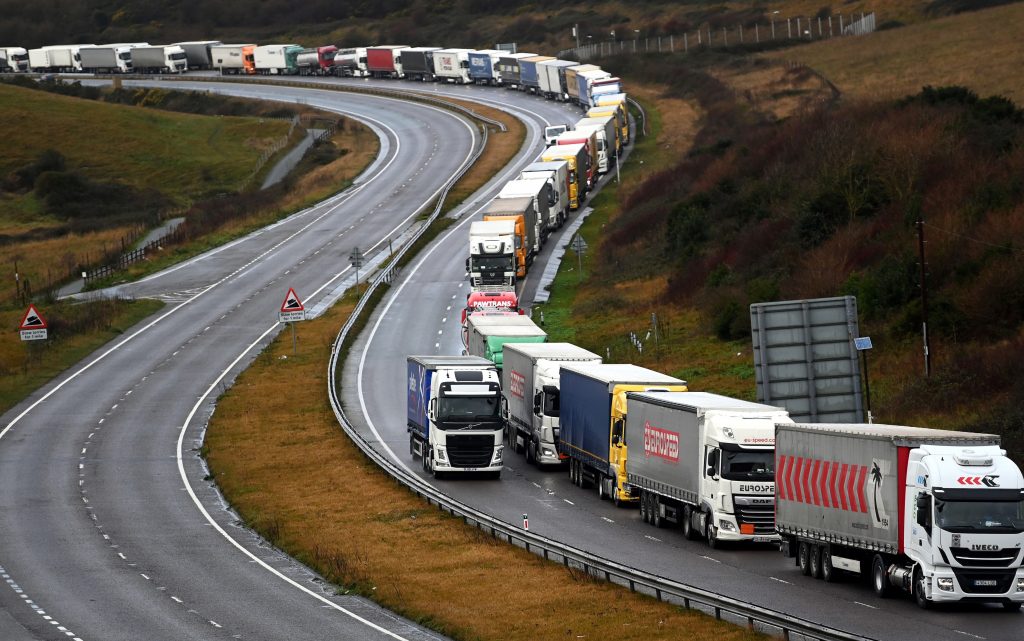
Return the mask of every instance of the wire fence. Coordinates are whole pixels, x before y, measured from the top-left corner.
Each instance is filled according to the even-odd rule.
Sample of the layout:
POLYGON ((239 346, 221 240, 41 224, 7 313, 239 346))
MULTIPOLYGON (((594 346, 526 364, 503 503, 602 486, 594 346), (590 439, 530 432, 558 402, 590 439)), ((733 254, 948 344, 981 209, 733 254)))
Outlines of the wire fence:
POLYGON ((834 15, 777 19, 764 23, 715 27, 704 25, 694 30, 675 35, 661 35, 654 37, 641 37, 639 30, 635 31, 636 37, 632 39, 616 39, 614 32, 608 41, 592 42, 558 52, 557 58, 583 61, 607 56, 652 53, 686 53, 696 49, 766 46, 773 43, 786 44, 868 34, 876 30, 876 13, 856 15, 834 15))

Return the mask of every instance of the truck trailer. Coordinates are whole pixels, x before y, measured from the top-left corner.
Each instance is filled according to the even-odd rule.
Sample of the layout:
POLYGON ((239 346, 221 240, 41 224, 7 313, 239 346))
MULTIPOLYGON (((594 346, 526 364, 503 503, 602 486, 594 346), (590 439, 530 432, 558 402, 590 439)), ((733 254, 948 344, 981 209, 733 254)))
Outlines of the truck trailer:
POLYGON ((400 79, 404 77, 404 73, 401 60, 401 51, 409 47, 405 45, 388 45, 384 46, 369 47, 366 50, 366 64, 369 75, 378 78, 391 78, 400 79))
POLYGON ((538 466, 562 463, 568 457, 558 452, 560 402, 559 397, 559 371, 563 363, 601 363, 600 356, 570 343, 515 343, 505 345, 503 351, 502 386, 507 429, 508 447, 514 452, 525 452, 527 461, 538 466))
POLYGON ((365 77, 369 75, 367 64, 367 59, 366 48, 346 48, 338 51, 335 56, 332 67, 332 74, 341 77, 365 77))
POLYGON ((470 255, 466 262, 466 269, 469 274, 470 284, 475 291, 494 287, 514 289, 516 280, 516 253, 517 237, 515 231, 515 222, 510 219, 505 220, 475 221, 470 224, 469 238, 470 255))
POLYGON ((540 75, 542 70, 538 68, 538 64, 555 60, 555 58, 550 56, 532 56, 534 57, 519 59, 520 75, 520 90, 527 91, 533 93, 540 93, 540 75))
POLYGON ((589 153, 584 144, 576 144, 574 145, 558 145, 547 148, 540 157, 540 162, 566 161, 568 170, 568 197, 570 209, 575 210, 580 207, 586 195, 587 189, 586 171, 589 160, 589 153))
POLYGON ((432 53, 435 74, 438 80, 459 84, 470 84, 472 80, 469 71, 469 54, 474 50, 468 49, 458 49, 453 48, 437 50, 432 53))
POLYGON ((333 69, 334 59, 338 50, 336 46, 332 45, 327 45, 314 48, 302 49, 296 56, 295 61, 299 75, 330 75, 333 69))
POLYGON ((503 427, 500 415, 500 380, 493 363, 481 358, 470 356, 435 356, 407 356, 407 427, 410 437, 410 454, 421 459, 423 471, 437 478, 449 473, 483 472, 498 478, 502 469, 503 427))
POLYGON ((565 68, 564 74, 564 78, 566 85, 566 93, 568 94, 570 102, 574 102, 578 104, 582 104, 579 99, 579 89, 580 85, 578 77, 578 74, 591 71, 600 71, 600 66, 589 64, 582 64, 577 66, 565 68))
POLYGON ((539 239, 537 235, 539 220, 531 198, 527 197, 518 198, 494 198, 483 210, 483 220, 511 220, 515 222, 517 266, 517 278, 524 278, 537 253, 539 253, 539 239))
POLYGON ((556 138, 553 148, 560 146, 573 146, 579 144, 583 145, 586 153, 586 162, 580 172, 581 176, 581 181, 585 183, 587 192, 593 189, 598 179, 598 167, 599 159, 598 155, 597 134, 592 131, 581 131, 569 130, 556 138))
POLYGON ((412 47, 401 50, 400 57, 403 69, 406 79, 429 82, 435 80, 435 74, 433 52, 440 51, 441 47, 412 47))
POLYGON ((521 82, 520 60, 534 57, 538 54, 530 53, 513 53, 503 52, 499 57, 498 67, 502 85, 508 88, 518 89, 521 82))
POLYGON ((557 226, 557 202, 551 186, 546 178, 520 179, 509 180, 502 188, 497 197, 502 198, 516 198, 525 197, 532 198, 537 217, 537 233, 540 249, 546 244, 550 229, 557 226))
POLYGON ((923 609, 942 602, 994 602, 1016 612, 1024 602, 1024 571, 1021 558, 1024 545, 1024 479, 1018 466, 1002 450, 995 435, 891 425, 855 424, 780 424, 776 426, 776 524, 783 541, 783 553, 794 559, 803 574, 833 582, 844 571, 868 576, 876 595, 882 599, 897 590, 908 592, 923 609))
POLYGON ((494 50, 478 50, 468 54, 469 68, 469 73, 470 77, 476 84, 493 85, 497 85, 501 84, 501 79, 499 69, 499 59, 505 52, 494 50))
POLYGON ((553 59, 538 63, 539 87, 539 92, 549 99, 560 101, 569 100, 565 85, 565 68, 578 66, 579 62, 553 59))
POLYGON ((670 523, 681 526, 687 539, 703 538, 713 548, 721 541, 771 543, 779 540, 774 521, 774 454, 775 424, 791 422, 785 409, 703 392, 632 392, 627 394, 629 409, 625 424, 625 443, 632 448, 627 477, 629 493, 639 495, 641 519, 657 527, 670 523))
POLYGON ((188 64, 183 47, 172 45, 166 46, 141 46, 132 48, 132 61, 136 73, 183 73, 187 71, 188 64))
POLYGON ((221 45, 213 45, 210 49, 213 68, 223 75, 250 75, 255 73, 254 52, 256 44, 223 44, 221 45))
POLYGON ((556 203, 555 208, 556 214, 555 227, 549 227, 549 232, 562 227, 567 219, 569 212, 569 196, 568 163, 564 159, 548 162, 534 162, 523 169, 520 174, 521 179, 545 178, 551 187, 553 197, 556 203))
POLYGON ((81 60, 82 70, 88 73, 101 73, 105 74, 120 73, 133 73, 132 46, 111 46, 103 46, 81 49, 79 53, 81 60))
POLYGON ((569 458, 569 476, 572 483, 580 487, 596 486, 600 498, 612 498, 617 507, 639 500, 639 495, 631 493, 627 475, 627 444, 624 439, 627 414, 627 393, 642 391, 687 391, 686 383, 682 380, 631 364, 563 364, 560 371, 560 436, 557 444, 559 453, 569 458))
POLYGON ((606 174, 614 164, 617 158, 617 127, 613 117, 603 118, 582 118, 574 124, 574 130, 580 134, 594 133, 596 139, 597 161, 597 173, 606 174))
POLYGON ((192 41, 173 43, 174 45, 179 46, 183 49, 186 55, 186 59, 189 70, 208 70, 214 67, 212 52, 212 48, 224 44, 220 41, 214 41, 192 41))
POLYGON ((303 48, 294 44, 272 44, 257 46, 254 51, 254 63, 257 74, 268 75, 295 75, 299 73, 297 59, 303 48))
POLYGON ((474 314, 467 317, 467 350, 470 355, 482 357, 490 361, 501 371, 503 367, 503 348, 508 343, 542 343, 546 341, 547 334, 525 315, 511 314, 492 315, 474 314))
POLYGON ((628 145, 630 140, 628 113, 625 94, 611 94, 599 96, 597 100, 597 106, 590 108, 587 112, 587 117, 599 117, 607 115, 613 115, 620 130, 620 138, 622 146, 628 145))

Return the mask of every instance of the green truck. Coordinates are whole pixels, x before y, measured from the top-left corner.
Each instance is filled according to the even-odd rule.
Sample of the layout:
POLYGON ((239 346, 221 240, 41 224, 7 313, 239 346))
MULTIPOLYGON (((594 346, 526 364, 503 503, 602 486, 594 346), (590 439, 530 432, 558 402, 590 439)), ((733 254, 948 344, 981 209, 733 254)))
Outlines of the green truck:
POLYGON ((546 343, 547 334, 528 317, 516 314, 502 313, 491 314, 477 313, 467 317, 467 330, 466 341, 468 354, 485 358, 493 362, 500 371, 503 363, 503 346, 507 343, 546 343))

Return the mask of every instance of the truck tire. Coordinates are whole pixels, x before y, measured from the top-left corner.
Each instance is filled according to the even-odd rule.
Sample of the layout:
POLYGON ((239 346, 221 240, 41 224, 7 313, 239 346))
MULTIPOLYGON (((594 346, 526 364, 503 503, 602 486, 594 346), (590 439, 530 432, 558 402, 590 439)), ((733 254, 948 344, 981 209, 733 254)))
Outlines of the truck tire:
POLYGON ((692 541, 698 538, 697 533, 692 523, 693 513, 691 507, 687 505, 683 507, 682 516, 682 526, 684 538, 692 541))
POLYGON ((581 485, 579 477, 578 461, 574 459, 570 459, 569 466, 570 481, 574 486, 580 487, 581 485))
POLYGON ((826 544, 822 546, 820 551, 821 559, 821 578, 826 582, 835 582, 838 578, 832 563, 830 546, 826 544))
POLYGON ((809 564, 810 576, 816 579, 820 579, 822 575, 821 558, 822 548, 817 545, 809 545, 809 564))
POLYGON ((528 463, 536 466, 539 465, 537 460, 537 456, 536 441, 531 440, 526 449, 526 459, 528 463))
POLYGON ((919 608, 926 610, 931 609, 932 603, 925 594, 923 573, 919 567, 915 569, 913 577, 912 590, 915 601, 919 608))
POLYGON ((650 493, 641 489, 640 502, 640 513, 642 521, 649 524, 649 514, 650 514, 648 505, 649 501, 650 493))
POLYGON ((416 457, 417 451, 416 445, 416 441, 414 436, 410 435, 410 455, 414 458, 416 457))
POLYGON ((798 543, 798 563, 802 574, 806 576, 810 576, 810 545, 804 541, 798 543))
POLYGON ((649 508, 651 524, 656 528, 663 528, 665 525, 664 520, 660 513, 660 500, 658 496, 659 495, 651 494, 651 498, 649 508))
POLYGON ((706 538, 708 547, 712 549, 716 549, 720 548, 721 544, 717 537, 717 532, 713 522, 713 517, 709 514, 707 515, 706 530, 706 538))
POLYGON ((880 554, 876 554, 872 559, 871 570, 871 574, 872 588, 876 596, 880 598, 887 598, 892 592, 892 587, 888 581, 887 570, 887 564, 884 558, 880 554))

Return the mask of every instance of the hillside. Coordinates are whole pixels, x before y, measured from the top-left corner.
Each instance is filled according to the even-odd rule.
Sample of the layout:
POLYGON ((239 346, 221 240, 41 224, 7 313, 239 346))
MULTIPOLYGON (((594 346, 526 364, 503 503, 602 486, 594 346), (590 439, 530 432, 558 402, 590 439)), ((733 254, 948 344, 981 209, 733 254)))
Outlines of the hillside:
POLYGON ((523 0, 497 3, 477 0, 314 0, 274 2, 178 0, 160 3, 143 0, 51 0, 45 3, 0 0, 0 41, 30 47, 69 42, 157 42, 210 38, 226 40, 293 41, 309 46, 331 43, 348 46, 390 42, 483 48, 497 42, 518 42, 520 46, 551 53, 573 45, 571 27, 578 24, 582 38, 607 39, 612 30, 625 39, 680 33, 704 25, 716 29, 777 19, 879 11, 882 21, 891 24, 914 23, 933 17, 994 4, 999 0, 855 0, 829 5, 817 0, 750 2, 711 2, 706 0, 627 2, 623 0, 584 3, 557 1, 540 4, 523 0))

